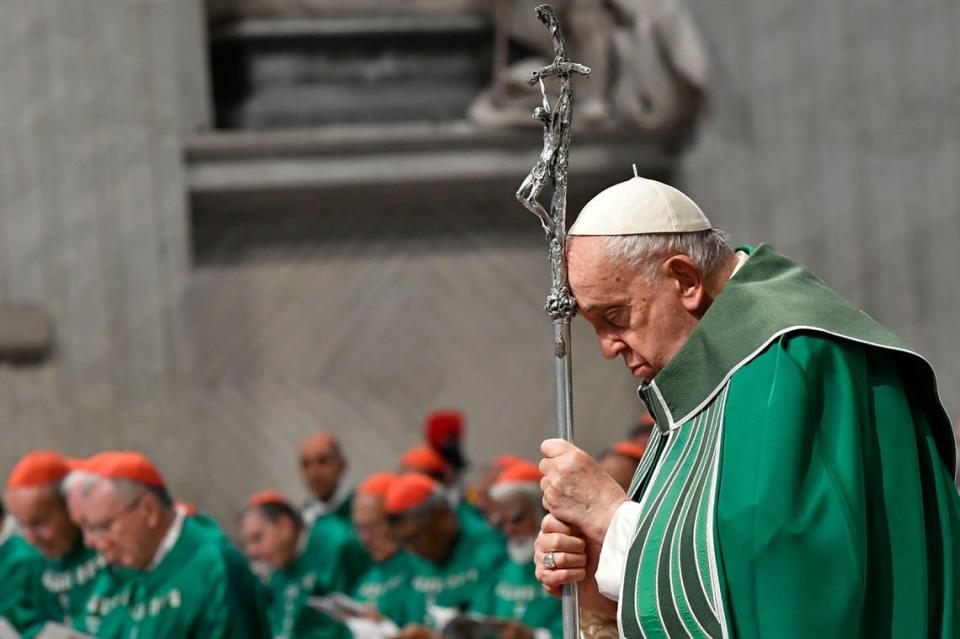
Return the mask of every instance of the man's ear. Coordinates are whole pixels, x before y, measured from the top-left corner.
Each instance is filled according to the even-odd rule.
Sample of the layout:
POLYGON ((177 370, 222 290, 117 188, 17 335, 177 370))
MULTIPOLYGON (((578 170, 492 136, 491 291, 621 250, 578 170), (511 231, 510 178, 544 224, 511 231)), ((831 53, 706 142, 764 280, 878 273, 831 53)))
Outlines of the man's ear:
POLYGON ((672 288, 676 291, 681 303, 688 312, 700 318, 705 310, 706 294, 704 274, 699 267, 687 255, 674 255, 663 264, 663 270, 672 288))
POLYGON ((148 523, 151 527, 155 527, 160 523, 162 507, 158 499, 153 495, 148 493, 142 497, 142 506, 146 512, 146 518, 148 523))

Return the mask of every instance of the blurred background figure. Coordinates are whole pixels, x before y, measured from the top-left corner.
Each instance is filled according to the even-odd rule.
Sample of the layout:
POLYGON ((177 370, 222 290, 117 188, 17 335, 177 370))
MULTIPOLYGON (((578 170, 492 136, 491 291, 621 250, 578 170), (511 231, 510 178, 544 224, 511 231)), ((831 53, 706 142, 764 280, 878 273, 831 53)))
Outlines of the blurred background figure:
POLYGON ((627 439, 631 440, 645 449, 649 441, 655 423, 652 417, 648 412, 643 412, 638 419, 637 423, 629 428, 627 434, 627 439))
POLYGON ((385 496, 391 484, 398 478, 396 474, 381 472, 370 476, 358 486, 353 506, 354 525, 360 539, 371 558, 373 563, 370 569, 361 579, 356 591, 357 600, 373 605, 378 615, 389 619, 399 627, 422 622, 423 611, 417 597, 411 596, 413 575, 417 574, 419 561, 415 556, 401 549, 390 527, 385 507, 385 496))
POLYGON ((620 441, 600 454, 597 459, 601 467, 617 481, 624 490, 628 490, 640 461, 645 451, 645 447, 637 444, 633 441, 620 441))
POLYGON ((18 521, 22 534, 46 559, 40 586, 46 594, 48 619, 70 625, 76 619, 80 624, 98 574, 105 566, 105 560, 94 550, 84 545, 81 530, 70 518, 62 491, 62 483, 77 462, 68 460, 56 451, 43 450, 27 453, 12 469, 8 478, 4 502, 10 515, 18 521))
POLYGON ((310 605, 310 598, 328 595, 334 590, 331 585, 335 580, 337 565, 325 551, 305 529, 302 518, 285 497, 277 492, 265 491, 251 496, 240 520, 241 532, 247 555, 251 561, 266 567, 270 595, 268 613, 272 637, 287 639, 308 638, 325 639, 343 639, 351 636, 346 626, 310 605))
POLYGON ((458 486, 462 485, 462 478, 469 465, 462 450, 462 443, 465 427, 464 418, 461 412, 454 410, 437 410, 428 414, 425 420, 424 434, 427 444, 440 454, 452 470, 452 483, 458 486))
POLYGON ((419 598, 424 612, 418 623, 438 631, 459 613, 471 611, 493 586, 493 581, 507 554, 500 539, 463 525, 442 486, 430 477, 415 473, 406 473, 392 482, 385 493, 385 508, 398 543, 405 550, 421 558, 412 580, 413 590, 408 596, 419 598))
POLYGON ((507 468, 516 463, 526 461, 521 457, 509 453, 496 456, 485 466, 477 480, 468 488, 466 497, 469 503, 473 504, 491 526, 499 527, 500 517, 494 501, 490 498, 489 490, 498 476, 507 468))
POLYGON ((41 578, 44 566, 43 557, 27 542, 17 534, 14 518, 6 515, 2 504, 0 504, 0 585, 0 619, 5 619, 16 632, 32 637, 40 630, 47 618, 42 607, 45 598, 41 588, 41 578))
POLYGON ((310 493, 310 499, 303 509, 303 515, 307 523, 312 525, 319 517, 332 516, 349 525, 350 520, 352 492, 343 480, 347 467, 347 463, 337 439, 331 433, 319 432, 305 438, 301 444, 299 461, 305 484, 310 493))
POLYGON ((254 577, 244 565, 235 561, 226 543, 209 535, 197 522, 177 512, 161 475, 151 461, 139 453, 108 451, 90 457, 68 476, 67 492, 71 514, 83 532, 84 540, 114 566, 127 568, 118 581, 102 570, 94 587, 96 600, 90 603, 87 613, 100 616, 96 623, 84 622, 95 634, 108 637, 137 636, 146 639, 185 637, 193 633, 210 638, 259 637, 267 628, 254 577), (120 597, 127 605, 115 605, 113 597, 120 597))
POLYGON ((562 618, 560 602, 547 594, 536 579, 534 560, 534 544, 542 520, 546 513, 542 505, 542 493, 540 489, 541 473, 535 463, 519 461, 502 471, 490 489, 490 496, 497 504, 502 515, 501 527, 507 541, 508 561, 503 564, 491 590, 487 592, 484 600, 476 607, 479 612, 505 623, 499 636, 515 639, 562 639, 562 618))

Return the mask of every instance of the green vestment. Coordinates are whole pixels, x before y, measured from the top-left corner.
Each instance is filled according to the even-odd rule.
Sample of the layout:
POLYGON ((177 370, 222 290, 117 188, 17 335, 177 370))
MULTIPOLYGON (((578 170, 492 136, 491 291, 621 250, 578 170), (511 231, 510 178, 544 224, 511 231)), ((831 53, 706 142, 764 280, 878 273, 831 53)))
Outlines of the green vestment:
POLYGON ((801 266, 761 245, 727 284, 676 356, 640 393, 658 424, 629 491, 641 511, 626 563, 620 599, 620 626, 625 637, 757 637, 762 639, 848 637, 958 637, 960 501, 953 485, 954 446, 949 422, 937 396, 934 375, 928 364, 886 329, 841 298, 801 266))
POLYGON ((373 565, 361 579, 357 587, 355 595, 356 599, 375 606, 381 615, 391 620, 401 628, 412 623, 421 623, 424 612, 423 599, 411 590, 411 583, 414 575, 420 570, 424 570, 424 561, 414 555, 399 551, 383 562, 373 565))
POLYGON ((317 543, 317 538, 311 535, 303 549, 289 565, 272 573, 269 580, 270 604, 268 614, 274 639, 342 639, 350 637, 349 630, 344 625, 309 605, 309 599, 330 594, 329 575, 329 557, 325 545, 317 543))
POLYGON ((82 623, 88 601, 94 590, 98 576, 106 566, 105 560, 94 550, 83 545, 82 538, 78 537, 73 549, 64 557, 46 561, 42 576, 42 584, 48 605, 48 619, 67 625, 73 625, 77 622, 82 623))
POLYGON ((417 622, 433 627, 439 626, 443 618, 456 612, 469 612, 480 602, 493 587, 500 567, 506 559, 506 550, 502 541, 479 529, 462 527, 446 557, 439 563, 424 561, 417 563, 418 568, 412 582, 417 604, 423 606, 423 619, 417 622))
POLYGON ((349 593, 354 591, 359 580, 367 571, 371 564, 371 559, 355 534, 351 526, 346 524, 332 512, 316 518, 309 526, 309 551, 311 555, 322 558, 318 574, 324 583, 334 591, 349 593))
POLYGON ((477 613, 490 617, 518 622, 537 633, 537 639, 548 635, 551 639, 562 639, 562 613, 560 601, 552 597, 545 591, 536 578, 534 561, 520 564, 508 560, 501 569, 493 587, 472 610, 477 613))
POLYGON ((188 517, 180 519, 182 528, 172 545, 160 559, 156 566, 144 571, 125 570, 123 582, 116 592, 100 602, 100 619, 96 633, 98 637, 133 639, 264 639, 269 636, 263 608, 240 604, 241 594, 255 578, 249 571, 241 572, 225 544, 217 540, 203 524, 188 517))
POLYGON ((44 599, 40 583, 44 562, 42 555, 20 536, 14 533, 11 520, 7 520, 4 526, 0 528, 0 618, 4 619, 21 634, 32 636, 38 632, 46 620, 43 603, 44 599))

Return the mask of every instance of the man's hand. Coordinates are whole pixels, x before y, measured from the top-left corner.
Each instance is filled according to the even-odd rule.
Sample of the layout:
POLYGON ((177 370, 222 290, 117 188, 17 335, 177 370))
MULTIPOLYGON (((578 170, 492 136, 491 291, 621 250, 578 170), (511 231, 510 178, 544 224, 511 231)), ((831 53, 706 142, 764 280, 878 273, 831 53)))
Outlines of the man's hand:
POLYGON ((541 484, 544 507, 559 520, 568 524, 582 533, 586 541, 601 545, 607 529, 618 507, 627 500, 626 492, 596 462, 592 457, 572 444, 561 439, 551 439, 543 442, 541 448, 544 458, 540 464, 540 469, 544 474, 541 484))
POLYGON ((562 589, 565 584, 580 583, 579 598, 581 607, 597 612, 607 617, 615 617, 617 612, 617 603, 606 598, 599 592, 595 577, 601 548, 601 544, 586 542, 570 527, 556 519, 552 514, 547 514, 542 522, 541 530, 535 543, 535 555, 536 577, 551 595, 559 598, 562 594, 562 589), (544 556, 551 552, 555 568, 544 567, 544 556))
POLYGON ((560 598, 563 585, 581 582, 587 577, 586 568, 587 563, 586 544, 583 539, 575 535, 572 529, 548 513, 542 523, 540 532, 535 543, 535 574, 538 580, 551 595, 560 598), (549 568, 544 565, 544 557, 549 554, 552 558, 554 567, 549 568))

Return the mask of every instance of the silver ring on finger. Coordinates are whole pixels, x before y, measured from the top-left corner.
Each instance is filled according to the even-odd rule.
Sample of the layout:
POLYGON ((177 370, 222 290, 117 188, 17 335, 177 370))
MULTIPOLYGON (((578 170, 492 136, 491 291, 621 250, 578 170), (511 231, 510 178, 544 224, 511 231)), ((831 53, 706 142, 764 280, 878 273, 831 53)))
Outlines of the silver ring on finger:
POLYGON ((543 558, 543 564, 544 568, 549 569, 554 569, 557 567, 555 559, 554 552, 552 551, 545 554, 543 558))

